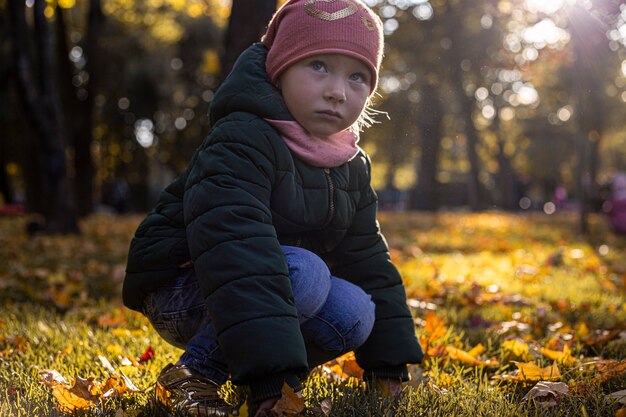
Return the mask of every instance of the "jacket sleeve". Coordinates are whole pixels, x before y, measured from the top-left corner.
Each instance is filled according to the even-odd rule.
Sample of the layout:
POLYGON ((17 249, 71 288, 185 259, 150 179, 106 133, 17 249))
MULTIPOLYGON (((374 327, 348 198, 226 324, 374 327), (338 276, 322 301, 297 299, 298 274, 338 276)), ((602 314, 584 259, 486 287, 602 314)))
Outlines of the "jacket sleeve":
POLYGON ((127 259, 126 275, 123 288, 123 300, 126 306, 137 311, 141 311, 143 301, 148 294, 161 286, 167 285, 167 282, 181 273, 181 265, 190 260, 183 221, 182 200, 184 181, 184 174, 178 178, 163 191, 156 206, 140 224, 131 242, 127 259))
POLYGON ((366 377, 374 376, 406 379, 406 364, 422 362, 423 353, 415 335, 413 320, 406 303, 406 294, 400 274, 391 261, 387 245, 380 231, 376 217, 377 207, 377 197, 370 184, 370 161, 363 158, 367 175, 367 182, 360 192, 360 197, 354 219, 344 239, 333 251, 328 258, 332 274, 347 280, 358 285, 371 295, 376 307, 374 327, 367 341, 355 351, 358 363, 366 372, 366 377))
POLYGON ((200 149, 188 177, 184 199, 184 215, 190 252, 201 289, 207 301, 208 308, 235 384, 250 385, 277 385, 279 394, 283 383, 296 375, 307 371, 306 350, 300 330, 288 275, 288 268, 273 225, 269 205, 275 173, 273 148, 268 137, 270 127, 258 120, 230 120, 218 124, 200 149))

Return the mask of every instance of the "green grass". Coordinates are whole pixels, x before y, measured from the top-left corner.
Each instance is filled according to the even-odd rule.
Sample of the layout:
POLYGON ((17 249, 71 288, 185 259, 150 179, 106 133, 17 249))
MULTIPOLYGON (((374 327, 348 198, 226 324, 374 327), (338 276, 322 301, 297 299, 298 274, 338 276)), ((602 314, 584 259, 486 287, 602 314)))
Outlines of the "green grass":
MULTIPOLYGON (((624 372, 600 379, 590 362, 601 360, 626 360, 626 341, 623 336, 626 313, 623 294, 626 283, 626 238, 611 235, 601 217, 591 217, 591 235, 584 239, 577 234, 575 216, 510 215, 493 213, 424 215, 382 213, 381 225, 390 245, 394 261, 403 274, 416 319, 416 334, 424 338, 423 317, 432 311, 445 322, 446 333, 433 344, 468 350, 480 342, 485 348, 479 359, 497 359, 501 365, 493 367, 472 366, 443 356, 428 358, 421 369, 427 377, 418 382, 419 371, 411 369, 414 380, 406 385, 403 397, 393 401, 366 390, 355 380, 332 379, 318 368, 305 383, 309 415, 318 415, 320 403, 331 404, 330 416, 614 416, 622 406, 606 395, 626 387, 624 372), (551 409, 522 399, 535 382, 511 382, 493 377, 513 372, 515 357, 501 345, 512 338, 529 344, 531 361, 544 368, 553 362, 537 352, 550 344, 556 349, 569 345, 576 363, 559 365, 562 381, 570 386, 570 393, 551 409), (600 335, 612 333, 612 339, 601 343, 600 335)), ((121 307, 119 296, 128 244, 140 217, 114 217, 98 215, 84 221, 82 237, 36 237, 29 240, 23 233, 26 218, 0 218, 0 417, 63 416, 51 388, 39 382, 39 371, 53 368, 67 379, 93 377, 102 384, 110 375, 99 357, 107 358, 115 369, 123 365, 123 357, 138 358, 150 346, 155 350, 154 360, 121 369, 143 393, 134 393, 102 402, 75 415, 123 417, 159 415, 151 402, 154 381, 162 366, 176 360, 181 351, 163 342, 143 317, 121 307)), ((229 398, 240 398, 243 390, 227 388, 229 398)))

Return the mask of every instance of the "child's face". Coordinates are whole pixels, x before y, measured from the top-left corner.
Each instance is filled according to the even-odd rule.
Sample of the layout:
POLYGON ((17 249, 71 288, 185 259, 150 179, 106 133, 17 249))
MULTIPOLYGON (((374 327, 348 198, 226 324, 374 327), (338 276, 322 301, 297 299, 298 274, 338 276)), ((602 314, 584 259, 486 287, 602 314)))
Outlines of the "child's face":
POLYGON ((291 66, 280 76, 279 83, 285 103, 293 116, 309 133, 315 136, 324 137, 344 130, 353 125, 360 116, 365 107, 370 93, 371 75, 366 65, 359 60, 342 54, 318 54, 299 61, 291 66))

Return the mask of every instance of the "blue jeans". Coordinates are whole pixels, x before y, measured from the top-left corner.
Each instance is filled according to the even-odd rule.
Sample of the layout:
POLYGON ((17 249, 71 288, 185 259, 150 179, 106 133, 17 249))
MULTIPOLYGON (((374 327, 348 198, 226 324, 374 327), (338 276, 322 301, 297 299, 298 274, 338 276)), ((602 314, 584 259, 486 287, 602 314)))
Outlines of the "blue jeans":
MULTIPOLYGON (((301 330, 306 345, 309 364, 311 368, 357 348, 365 342, 373 328, 375 306, 370 296, 359 287, 345 280, 331 276, 329 269, 321 258, 309 251, 297 247, 282 246, 289 269, 289 275, 301 330)), ((150 294, 144 302, 144 312, 160 336, 170 344, 185 350, 178 362, 195 369, 219 384, 226 382, 229 372, 194 271, 192 269, 173 283, 171 287, 164 287, 150 294)))

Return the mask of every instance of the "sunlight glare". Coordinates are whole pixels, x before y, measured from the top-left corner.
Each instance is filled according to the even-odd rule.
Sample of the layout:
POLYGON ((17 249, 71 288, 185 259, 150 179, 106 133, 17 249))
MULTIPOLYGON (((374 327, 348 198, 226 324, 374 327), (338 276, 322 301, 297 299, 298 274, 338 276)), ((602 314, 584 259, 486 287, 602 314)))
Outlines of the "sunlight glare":
POLYGON ((623 75, 626 77, 626 60, 624 60, 623 62, 622 60, 621 70, 623 75))
POLYGON ((552 0, 548 1, 544 0, 526 0, 524 6, 527 11, 535 13, 540 12, 548 14, 554 13, 561 9, 566 2, 565 0, 552 0))
POLYGON ((553 45, 559 42, 568 40, 569 34, 561 28, 557 27, 552 19, 544 19, 535 25, 525 29, 523 32, 523 38, 525 42, 532 44, 540 48, 544 45, 553 45))

